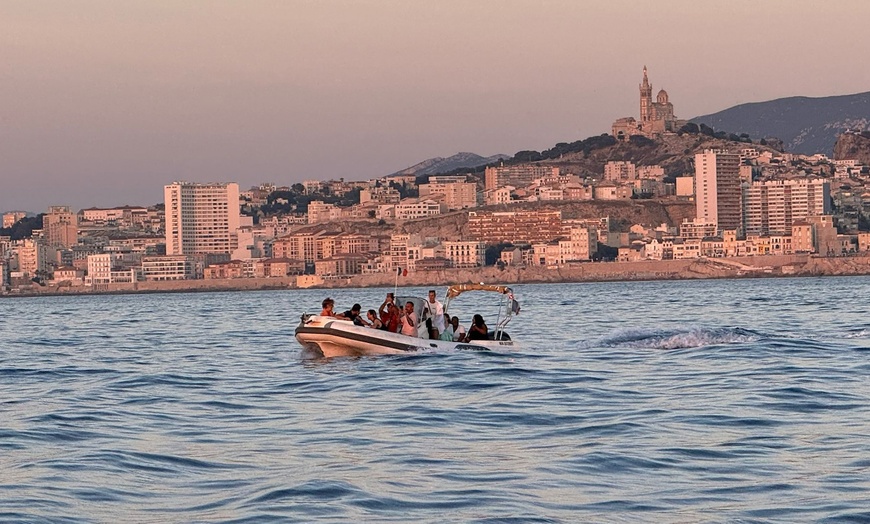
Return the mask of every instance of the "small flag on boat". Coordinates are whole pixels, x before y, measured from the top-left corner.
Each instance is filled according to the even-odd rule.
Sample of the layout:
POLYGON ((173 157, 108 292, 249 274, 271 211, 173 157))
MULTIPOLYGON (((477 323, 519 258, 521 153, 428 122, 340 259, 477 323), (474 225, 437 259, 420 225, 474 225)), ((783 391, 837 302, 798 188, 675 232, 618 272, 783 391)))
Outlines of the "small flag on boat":
POLYGON ((397 276, 407 276, 408 272, 407 269, 404 269, 404 270, 400 267, 398 267, 397 270, 397 276))

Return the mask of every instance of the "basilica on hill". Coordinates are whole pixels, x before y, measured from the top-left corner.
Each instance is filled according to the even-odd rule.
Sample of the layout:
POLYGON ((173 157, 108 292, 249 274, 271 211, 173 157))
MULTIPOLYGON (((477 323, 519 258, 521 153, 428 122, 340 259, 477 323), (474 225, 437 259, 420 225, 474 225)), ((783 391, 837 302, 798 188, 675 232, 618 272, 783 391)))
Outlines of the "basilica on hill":
POLYGON ((644 66, 642 82, 639 87, 640 93, 640 121, 632 117, 624 117, 615 121, 612 126, 612 135, 619 140, 628 140, 630 136, 641 135, 650 138, 669 132, 676 132, 686 121, 675 119, 673 105, 669 100, 668 93, 663 89, 658 92, 655 103, 652 99, 652 86, 649 81, 646 66, 644 66))

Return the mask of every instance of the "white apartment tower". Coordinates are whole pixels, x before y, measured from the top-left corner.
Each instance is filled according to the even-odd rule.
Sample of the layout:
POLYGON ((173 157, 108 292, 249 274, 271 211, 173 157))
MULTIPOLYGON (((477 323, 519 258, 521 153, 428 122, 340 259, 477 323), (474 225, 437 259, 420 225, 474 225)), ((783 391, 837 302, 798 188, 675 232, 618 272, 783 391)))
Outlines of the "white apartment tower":
POLYGON ((221 184, 201 184, 182 182, 176 182, 164 187, 166 231, 166 255, 212 254, 231 253, 237 248, 237 232, 240 226, 239 186, 235 183, 221 184))
POLYGON ((707 150, 695 155, 695 184, 696 217, 706 222, 716 224, 718 231, 738 229, 742 227, 742 194, 739 165, 740 159, 738 154, 716 150, 707 150))

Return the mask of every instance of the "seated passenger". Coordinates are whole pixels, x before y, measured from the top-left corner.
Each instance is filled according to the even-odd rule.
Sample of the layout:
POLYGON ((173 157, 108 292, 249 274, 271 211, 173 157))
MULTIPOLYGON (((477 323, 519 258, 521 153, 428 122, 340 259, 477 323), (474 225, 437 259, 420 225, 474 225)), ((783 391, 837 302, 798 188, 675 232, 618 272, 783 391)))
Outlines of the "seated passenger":
POLYGON ((477 340, 488 340, 488 329, 481 315, 475 314, 473 317, 472 324, 468 331, 465 341, 477 340))
POLYGON ((341 315, 337 318, 343 318, 347 320, 351 320, 354 324, 360 326, 364 326, 368 323, 361 317, 361 305, 357 303, 358 304, 354 304, 350 310, 346 311, 341 315))
POLYGON ((439 339, 446 341, 454 341, 454 330, 453 326, 450 322, 448 316, 448 320, 444 331, 440 334, 439 339))
POLYGON ((433 324, 433 318, 428 318, 425 323, 428 333, 429 338, 435 340, 439 339, 439 331, 433 324))
POLYGON ((378 318, 376 313, 374 309, 370 309, 367 313, 367 317, 369 321, 368 327, 375 329, 384 329, 384 324, 378 318))
POLYGON ((458 341, 462 341, 465 339, 466 333, 465 327, 461 325, 457 316, 453 316, 450 322, 452 329, 453 339, 451 340, 458 341))
POLYGON ((319 316, 331 317, 335 317, 339 316, 334 313, 334 300, 328 297, 322 301, 322 310, 319 316))

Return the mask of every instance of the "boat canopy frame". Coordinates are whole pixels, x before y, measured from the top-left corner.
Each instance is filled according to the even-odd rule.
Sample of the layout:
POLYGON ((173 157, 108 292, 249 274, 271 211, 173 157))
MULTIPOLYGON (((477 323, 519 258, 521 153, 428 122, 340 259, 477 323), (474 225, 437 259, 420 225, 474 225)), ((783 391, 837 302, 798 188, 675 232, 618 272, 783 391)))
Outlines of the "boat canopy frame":
POLYGON ((444 314, 447 315, 450 301, 465 292, 474 291, 494 292, 501 295, 501 299, 498 304, 498 310, 493 337, 496 340, 501 340, 505 328, 515 314, 519 314, 520 308, 518 301, 514 297, 512 289, 508 286, 482 283, 467 283, 451 285, 448 289, 447 294, 447 298, 444 305, 444 314))

